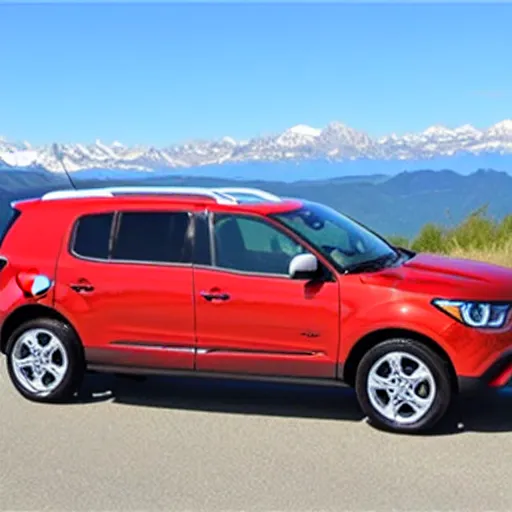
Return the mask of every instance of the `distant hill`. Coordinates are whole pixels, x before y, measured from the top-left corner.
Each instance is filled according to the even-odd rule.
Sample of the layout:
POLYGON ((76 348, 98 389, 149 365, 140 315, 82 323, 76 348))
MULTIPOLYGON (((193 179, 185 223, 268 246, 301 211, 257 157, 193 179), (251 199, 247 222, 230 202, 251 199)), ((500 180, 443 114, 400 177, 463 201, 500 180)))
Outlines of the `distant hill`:
MULTIPOLYGON (((210 177, 170 175, 152 177, 149 172, 146 179, 129 180, 88 180, 86 174, 73 173, 73 178, 79 188, 109 185, 128 185, 137 183, 142 185, 237 186, 259 187, 283 196, 297 197, 322 202, 359 220, 370 227, 385 235, 414 236, 426 222, 434 222, 449 225, 459 222, 472 211, 488 203, 488 213, 499 219, 512 212, 512 176, 502 171, 480 170, 468 175, 462 175, 450 170, 435 171, 429 170, 403 172, 393 176, 378 175, 364 176, 353 176, 313 180, 301 180, 292 182, 276 181, 223 179, 210 177)), ((72 188, 65 175, 36 170, 0 170, 0 217, 6 214, 10 200, 40 195, 47 191, 59 188, 72 188)))

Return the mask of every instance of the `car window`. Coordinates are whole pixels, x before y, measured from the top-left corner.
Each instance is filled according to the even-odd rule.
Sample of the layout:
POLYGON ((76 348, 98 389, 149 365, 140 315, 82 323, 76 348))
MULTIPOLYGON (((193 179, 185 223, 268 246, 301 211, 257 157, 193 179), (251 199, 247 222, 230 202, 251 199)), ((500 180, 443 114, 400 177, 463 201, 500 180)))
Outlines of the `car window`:
POLYGON ((105 213, 103 214, 97 214, 85 215, 79 219, 76 228, 72 250, 77 255, 88 258, 101 259, 107 259, 109 255, 109 242, 111 233, 111 229, 114 213, 105 213))
POLYGON ((164 263, 187 263, 191 261, 188 240, 190 218, 188 212, 121 212, 120 221, 112 255, 112 260, 164 263))
POLYGON ((323 205, 303 200, 303 206, 296 210, 273 215, 273 217, 297 233, 305 240, 315 247, 335 265, 340 272, 353 266, 392 257, 397 255, 396 250, 384 240, 363 226, 333 209, 323 205))
POLYGON ((303 247, 285 234, 264 220, 246 216, 230 215, 216 215, 214 221, 215 257, 216 266, 223 268, 246 272, 250 272, 287 275, 290 261, 296 255, 306 251, 303 247))

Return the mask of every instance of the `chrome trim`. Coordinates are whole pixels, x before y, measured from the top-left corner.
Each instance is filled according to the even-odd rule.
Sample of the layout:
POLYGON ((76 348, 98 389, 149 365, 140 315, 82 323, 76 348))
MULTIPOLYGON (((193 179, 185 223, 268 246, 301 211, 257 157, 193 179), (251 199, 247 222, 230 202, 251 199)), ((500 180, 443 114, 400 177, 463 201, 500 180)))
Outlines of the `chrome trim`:
POLYGON ((283 200, 278 196, 260 189, 253 188, 235 187, 224 187, 222 188, 216 188, 215 190, 223 194, 227 194, 236 199, 236 197, 232 194, 237 194, 252 195, 258 198, 266 201, 275 202, 280 202, 283 200))
POLYGON ((184 268, 193 268, 193 262, 161 262, 155 261, 133 260, 127 260, 105 259, 81 256, 71 250, 70 253, 75 259, 82 261, 112 265, 118 264, 123 265, 134 265, 153 266, 166 267, 173 268, 171 267, 184 268))
POLYGON ((59 190, 46 193, 41 197, 42 202, 43 201, 62 199, 77 198, 102 197, 113 197, 113 194, 106 189, 99 188, 97 189, 69 190, 59 190))
POLYGON ((196 349, 196 355, 216 354, 239 355, 268 356, 276 356, 278 357, 287 356, 306 357, 325 356, 325 353, 321 351, 295 352, 271 351, 256 350, 246 349, 248 350, 240 349, 218 348, 211 348, 209 349, 196 349))
POLYGON ((242 277, 261 277, 278 279, 290 281, 302 282, 306 285, 309 281, 307 280, 291 279, 288 274, 280 274, 260 272, 255 272, 238 270, 221 267, 217 266, 213 264, 208 265, 206 264, 196 264, 192 264, 194 269, 206 270, 225 273, 230 274, 238 275, 242 277))
POLYGON ((237 349, 217 347, 203 348, 199 348, 186 345, 169 345, 159 342, 132 341, 126 340, 117 340, 108 344, 112 347, 135 347, 145 349, 194 353, 197 355, 216 354, 241 354, 259 356, 292 356, 307 357, 322 356, 326 354, 322 351, 294 351, 290 352, 276 351, 270 351, 255 349, 237 349))
POLYGON ((120 347, 131 348, 135 347, 148 350, 157 350, 177 352, 195 353, 195 348, 190 346, 168 345, 159 342, 127 341, 115 341, 110 343, 110 346, 120 347))

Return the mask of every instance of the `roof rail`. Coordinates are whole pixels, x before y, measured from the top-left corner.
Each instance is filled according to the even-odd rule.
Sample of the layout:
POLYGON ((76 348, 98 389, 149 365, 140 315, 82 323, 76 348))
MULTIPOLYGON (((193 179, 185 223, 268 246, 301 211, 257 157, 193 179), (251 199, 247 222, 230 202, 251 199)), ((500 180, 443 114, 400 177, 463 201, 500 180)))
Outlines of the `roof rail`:
POLYGON ((98 189, 68 190, 60 190, 49 192, 44 194, 41 199, 45 201, 50 200, 75 198, 102 197, 112 197, 113 195, 105 189, 99 188, 98 189))
POLYGON ((269 193, 265 191, 253 188, 240 188, 234 187, 216 188, 196 187, 134 186, 122 186, 118 187, 107 187, 76 190, 59 190, 46 193, 42 197, 43 201, 63 199, 101 197, 113 197, 117 195, 145 194, 172 195, 196 195, 208 197, 220 204, 239 204, 244 202, 248 202, 245 197, 249 196, 260 201, 264 201, 279 202, 281 199, 277 196, 269 193))
MULTIPOLYGON (((273 202, 280 202, 281 198, 280 197, 265 191, 258 189, 254 188, 232 187, 215 188, 214 191, 229 195, 232 197, 236 198, 237 195, 246 196, 252 196, 261 200, 273 202)), ((236 201, 240 201, 240 196, 236 201)))

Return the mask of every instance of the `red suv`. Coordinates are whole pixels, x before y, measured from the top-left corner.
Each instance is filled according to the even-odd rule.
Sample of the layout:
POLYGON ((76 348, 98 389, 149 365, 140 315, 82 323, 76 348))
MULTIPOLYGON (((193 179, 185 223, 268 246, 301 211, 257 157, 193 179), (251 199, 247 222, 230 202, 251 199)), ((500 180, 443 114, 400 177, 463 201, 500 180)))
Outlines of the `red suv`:
POLYGON ((37 199, 12 203, 12 217, 5 229, 0 248, 0 341, 13 385, 27 399, 44 402, 68 400, 76 393, 86 370, 126 373, 164 373, 293 380, 354 386, 361 408, 375 426, 407 433, 430 428, 444 416, 454 396, 464 389, 505 386, 512 377, 512 325, 509 314, 512 302, 512 270, 477 262, 420 254, 394 247, 367 228, 328 207, 316 203, 281 198, 257 189, 119 187, 76 191, 56 191, 37 199))

